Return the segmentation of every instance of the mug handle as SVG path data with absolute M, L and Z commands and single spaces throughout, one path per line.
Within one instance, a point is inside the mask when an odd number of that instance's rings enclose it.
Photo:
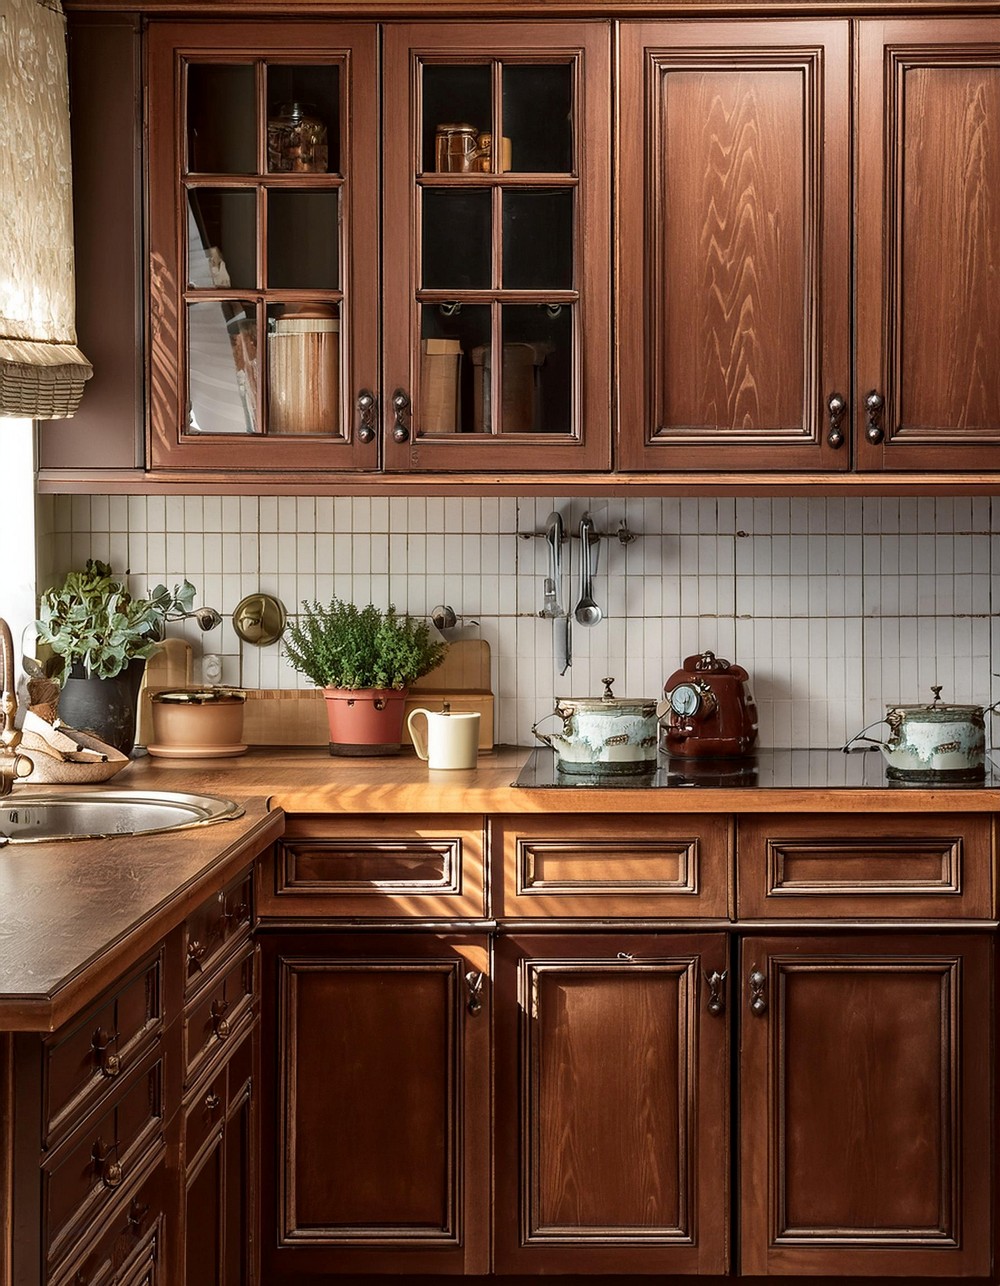
M 428 760 L 428 745 L 427 738 L 428 718 L 431 712 L 423 708 L 416 708 L 407 715 L 407 727 L 413 742 L 414 748 L 419 758 L 425 761 Z M 422 715 L 426 718 L 423 732 L 415 727 L 413 721 L 417 715 Z

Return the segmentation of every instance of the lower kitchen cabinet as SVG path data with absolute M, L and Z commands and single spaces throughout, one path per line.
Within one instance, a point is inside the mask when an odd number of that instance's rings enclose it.
M 728 1266 L 729 1116 L 729 1020 L 726 1012 L 727 942 L 726 934 L 621 934 L 522 934 L 498 940 L 495 990 L 496 1098 L 494 1267 L 500 1273 L 723 1273 Z
M 293 934 L 261 934 L 264 965 L 264 1048 L 270 1052 L 264 1075 L 263 1279 L 267 1284 L 328 1273 L 482 1273 L 488 1270 L 490 1033 L 487 935 L 431 932 L 327 933 L 303 929 Z
M 741 1270 L 744 1274 L 896 1277 L 987 1276 L 991 1270 L 992 1163 L 993 940 L 978 933 L 861 934 L 746 937 L 742 944 L 741 1044 L 739 1057 Z

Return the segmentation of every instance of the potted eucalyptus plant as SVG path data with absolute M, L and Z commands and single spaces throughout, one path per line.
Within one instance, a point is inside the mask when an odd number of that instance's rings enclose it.
M 51 652 L 45 671 L 59 683 L 59 719 L 68 726 L 94 732 L 100 739 L 129 755 L 134 745 L 137 700 L 146 661 L 163 635 L 166 622 L 194 614 L 203 628 L 210 628 L 222 618 L 211 607 L 192 612 L 196 588 L 186 579 L 171 591 L 159 584 L 144 598 L 133 596 L 110 566 L 100 560 L 88 559 L 83 571 L 72 571 L 40 597 L 39 619 L 35 623 L 37 639 Z
M 337 755 L 370 755 L 399 753 L 404 711 L 409 684 L 435 668 L 443 658 L 448 645 L 432 636 L 428 622 L 396 611 L 393 605 L 384 610 L 370 604 L 362 608 L 335 597 L 326 605 L 303 600 L 303 611 L 285 632 L 284 654 L 291 667 L 304 674 L 324 692 L 330 731 L 330 753 Z

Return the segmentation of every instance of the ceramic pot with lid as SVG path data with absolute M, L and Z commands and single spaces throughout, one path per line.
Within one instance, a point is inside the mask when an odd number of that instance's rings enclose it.
M 934 700 L 930 703 L 889 706 L 883 722 L 889 726 L 889 738 L 883 741 L 865 735 L 873 724 L 866 727 L 844 747 L 848 751 L 856 741 L 868 741 L 879 747 L 886 762 L 886 776 L 891 779 L 920 782 L 980 780 L 985 774 L 985 715 L 995 709 L 998 703 L 985 708 L 979 705 L 951 704 L 940 701 L 941 686 L 932 686 Z
M 653 700 L 614 697 L 611 687 L 614 678 L 604 678 L 605 690 L 603 696 L 594 698 L 558 698 L 553 714 L 562 719 L 562 731 L 553 733 L 539 732 L 537 723 L 532 729 L 534 736 L 554 749 L 558 771 L 580 774 L 610 773 L 617 774 L 636 774 L 650 771 L 656 765 L 658 732 L 657 703 Z
M 149 755 L 167 757 L 222 757 L 242 754 L 247 748 L 242 739 L 245 692 L 223 687 L 168 689 L 154 692 L 150 695 L 153 732 L 153 741 L 146 747 Z

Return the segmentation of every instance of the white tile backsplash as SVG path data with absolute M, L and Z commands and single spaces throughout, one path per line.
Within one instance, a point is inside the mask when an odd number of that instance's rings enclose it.
M 241 646 L 228 618 L 241 597 L 261 590 L 277 594 L 294 615 L 304 600 L 340 597 L 387 603 L 423 616 L 444 602 L 493 646 L 498 740 L 531 745 L 531 724 L 551 711 L 554 696 L 597 694 L 604 675 L 614 674 L 619 695 L 659 696 L 664 679 L 689 655 L 709 648 L 749 669 L 759 708 L 761 744 L 836 746 L 882 715 L 886 704 L 930 699 L 930 684 L 941 684 L 945 699 L 986 703 L 1000 695 L 992 657 L 1000 651 L 1000 533 L 1000 502 L 986 498 L 825 499 L 345 497 L 118 497 L 77 495 L 38 498 L 38 535 L 42 588 L 88 557 L 101 557 L 129 574 L 137 590 L 190 578 L 198 589 L 197 603 L 217 606 L 226 620 L 203 638 L 194 627 L 178 630 L 200 650 L 221 654 L 224 682 L 252 686 L 308 687 L 282 660 L 280 650 Z M 572 627 L 572 668 L 562 677 L 555 671 L 553 623 L 538 618 L 548 554 L 539 534 L 553 508 L 561 513 L 567 533 L 560 600 L 571 609 L 578 596 L 578 523 L 588 509 L 604 534 L 594 589 L 606 617 L 596 628 Z M 622 526 L 637 536 L 628 546 L 615 537 Z

